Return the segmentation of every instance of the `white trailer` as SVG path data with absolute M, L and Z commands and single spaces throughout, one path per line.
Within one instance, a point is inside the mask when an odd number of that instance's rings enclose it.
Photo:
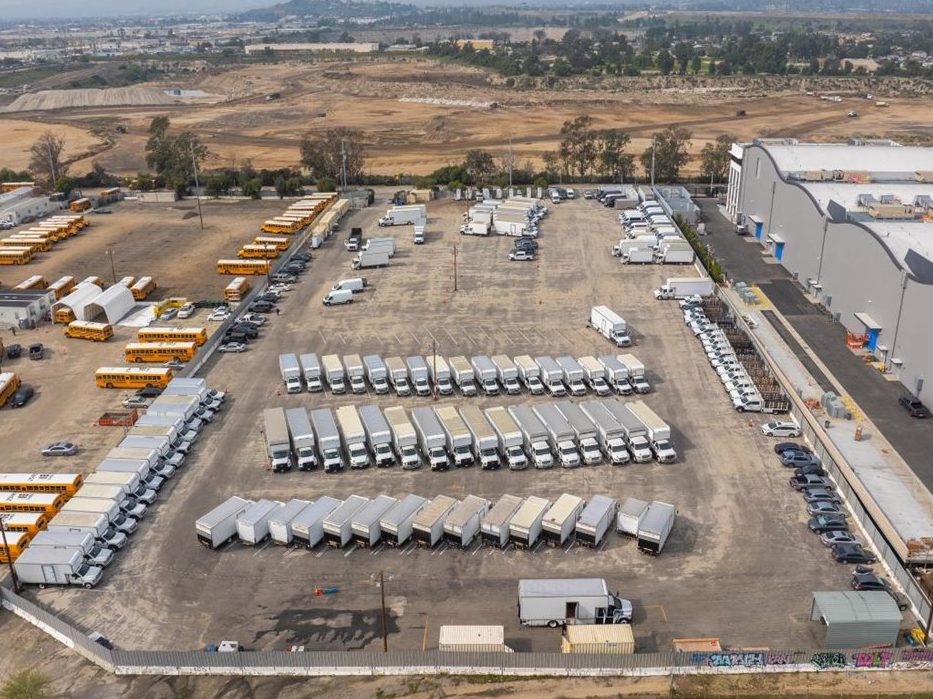
M 353 539 L 356 543 L 365 548 L 372 548 L 379 543 L 381 536 L 380 520 L 386 513 L 396 505 L 398 501 L 392 497 L 384 495 L 379 495 L 364 506 L 353 515 L 351 522 L 351 531 Z
M 394 406 L 385 409 L 384 415 L 390 426 L 392 434 L 392 442 L 404 470 L 415 470 L 421 467 L 421 458 L 418 451 L 418 437 L 414 427 L 401 406 Z
M 296 516 L 290 524 L 295 544 L 301 546 L 312 549 L 322 541 L 324 536 L 323 523 L 325 518 L 343 502 L 339 500 L 328 496 L 321 496 Z
M 582 545 L 593 548 L 598 548 L 612 527 L 616 512 L 616 502 L 611 498 L 601 495 L 593 495 L 580 514 L 576 527 L 576 541 Z
M 640 526 L 646 512 L 648 511 L 649 503 L 646 501 L 631 497 L 626 499 L 618 510 L 617 519 L 617 532 L 620 534 L 637 537 Z
M 469 548 L 480 530 L 481 521 L 488 511 L 490 506 L 490 501 L 473 495 L 468 495 L 456 506 L 451 511 L 444 522 L 443 528 L 445 539 L 462 549 Z
M 495 470 L 501 467 L 498 452 L 498 437 L 479 407 L 471 405 L 460 407 L 460 413 L 472 437 L 472 446 L 474 455 L 483 470 Z
M 255 502 L 237 516 L 236 521 L 237 531 L 240 541 L 247 545 L 257 545 L 261 543 L 270 535 L 269 524 L 270 520 L 279 513 L 285 507 L 281 502 L 264 499 Z
M 350 542 L 352 537 L 352 518 L 371 501 L 367 498 L 356 495 L 351 495 L 323 519 L 323 529 L 324 539 L 328 546 L 336 548 L 342 548 Z
M 506 409 L 502 406 L 486 409 L 486 416 L 497 436 L 499 453 L 502 460 L 508 463 L 510 470 L 522 470 L 528 467 L 528 460 L 523 450 L 524 438 L 520 427 Z
M 675 520 L 676 510 L 672 504 L 652 500 L 640 522 L 637 535 L 637 544 L 640 551 L 653 555 L 660 554 L 669 536 Z
M 540 369 L 533 359 L 528 355 L 521 355 L 514 358 L 514 363 L 517 369 L 520 380 L 532 395 L 540 395 L 544 393 L 544 386 L 541 381 L 541 373 Z
M 471 466 L 474 462 L 473 445 L 473 439 L 470 431 L 454 406 L 450 405 L 436 408 L 435 411 L 445 434 L 447 450 L 451 457 L 455 466 L 459 468 Z
M 377 467 L 387 467 L 396 464 L 396 458 L 392 448 L 392 433 L 382 412 L 376 405 L 368 405 L 360 407 L 359 413 L 373 457 L 373 461 Z
M 198 540 L 209 549 L 217 549 L 237 536 L 237 517 L 254 503 L 253 501 L 234 496 L 201 517 L 196 522 L 196 532 Z
M 316 353 L 307 353 L 299 355 L 299 360 L 302 370 L 302 375 L 309 392 L 319 392 L 323 391 L 323 384 L 321 380 L 321 367 L 320 362 Z
M 629 334 L 626 321 L 620 316 L 606 306 L 595 306 L 591 308 L 590 324 L 601 334 L 615 344 L 620 347 L 628 346 L 632 344 L 631 338 Z
M 301 513 L 311 505 L 311 501 L 296 499 L 292 499 L 286 503 L 283 507 L 277 510 L 269 520 L 268 524 L 271 541 L 276 545 L 290 546 L 294 537 L 292 526 L 293 520 Z
M 509 522 L 509 541 L 518 548 L 531 549 L 536 544 L 541 533 L 542 521 L 545 514 L 550 506 L 550 502 L 543 498 L 529 495 Z
M 410 493 L 384 514 L 379 522 L 382 533 L 382 539 L 387 545 L 396 547 L 404 545 L 412 537 L 414 517 L 429 503 L 427 499 Z
M 502 496 L 483 518 L 481 524 L 481 540 L 483 544 L 505 549 L 509 542 L 509 524 L 523 502 L 521 498 L 507 494 Z
M 544 515 L 541 524 L 542 529 L 541 536 L 545 543 L 551 546 L 563 546 L 574 532 L 579 516 L 583 509 L 585 504 L 584 500 L 578 496 L 562 493 Z
M 458 503 L 456 499 L 443 495 L 439 495 L 418 512 L 412 521 L 412 537 L 417 544 L 422 547 L 432 548 L 443 538 L 444 523 L 448 515 Z
M 548 444 L 548 433 L 546 427 L 529 406 L 525 405 L 513 405 L 508 408 L 509 413 L 520 427 L 522 434 L 527 457 L 537 469 L 551 468 L 555 462 Z

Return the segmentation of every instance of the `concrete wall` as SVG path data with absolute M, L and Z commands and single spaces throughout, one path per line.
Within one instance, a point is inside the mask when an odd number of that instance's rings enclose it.
M 737 210 L 764 221 L 761 245 L 774 248 L 768 240 L 769 234 L 776 235 L 785 241 L 781 264 L 797 278 L 798 282 L 855 334 L 865 334 L 866 327 L 854 317 L 854 313 L 865 313 L 882 326 L 877 343 L 888 348 L 887 352 L 877 351 L 876 356 L 885 362 L 907 389 L 929 403 L 933 403 L 933 386 L 922 379 L 933 374 L 933 326 L 928 322 L 929 310 L 933 305 L 933 286 L 918 283 L 875 235 L 856 223 L 828 221 L 804 187 L 797 183 L 784 181 L 764 149 L 758 145 L 745 148 L 740 178 L 730 182 L 730 196 L 739 187 Z M 902 365 L 892 364 L 891 359 L 902 360 Z

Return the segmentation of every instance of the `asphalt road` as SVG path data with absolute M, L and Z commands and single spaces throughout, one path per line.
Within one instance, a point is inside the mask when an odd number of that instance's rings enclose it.
M 898 398 L 907 392 L 900 383 L 886 380 L 879 372 L 864 363 L 847 348 L 845 328 L 820 311 L 805 298 L 802 291 L 783 267 L 765 262 L 759 245 L 736 235 L 732 224 L 719 213 L 715 199 L 696 199 L 702 209 L 710 246 L 721 261 L 728 277 L 736 281 L 755 282 L 827 367 L 928 488 L 933 489 L 933 461 L 928 457 L 933 451 L 933 420 L 921 421 L 911 417 L 898 405 Z M 787 341 L 800 357 L 798 343 Z M 819 375 L 813 375 L 822 384 Z M 810 369 L 811 363 L 803 362 Z

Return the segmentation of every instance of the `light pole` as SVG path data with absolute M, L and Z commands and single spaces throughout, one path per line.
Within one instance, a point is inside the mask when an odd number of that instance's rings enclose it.
M 437 346 L 436 339 L 432 338 L 432 377 L 434 378 L 433 397 L 434 402 L 438 400 L 437 373 Z
M 117 282 L 115 270 L 114 257 L 114 252 L 112 247 L 107 247 L 106 253 L 110 260 L 111 269 L 114 286 Z
M 454 282 L 454 286 L 453 290 L 454 292 L 458 291 L 458 275 L 457 264 L 458 246 L 455 244 L 453 247 L 453 262 Z
M 196 188 L 196 196 L 201 230 L 204 230 L 203 214 L 201 206 L 199 178 L 198 174 L 197 163 L 194 147 L 194 142 L 192 141 L 190 145 L 191 155 Z

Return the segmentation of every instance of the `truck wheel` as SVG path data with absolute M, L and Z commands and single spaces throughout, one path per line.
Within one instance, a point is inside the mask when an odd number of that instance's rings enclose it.
M 745 412 L 745 408 L 743 407 L 739 407 L 735 409 L 737 410 L 737 412 L 743 413 Z
M 39 589 L 46 589 L 47 587 L 48 586 L 44 583 L 41 583 L 38 585 Z
M 547 626 L 550 628 L 554 629 L 559 627 L 560 623 L 556 620 L 552 620 L 548 622 Z
M 89 583 L 86 583 L 82 586 L 86 589 L 92 589 L 93 587 L 93 585 Z

